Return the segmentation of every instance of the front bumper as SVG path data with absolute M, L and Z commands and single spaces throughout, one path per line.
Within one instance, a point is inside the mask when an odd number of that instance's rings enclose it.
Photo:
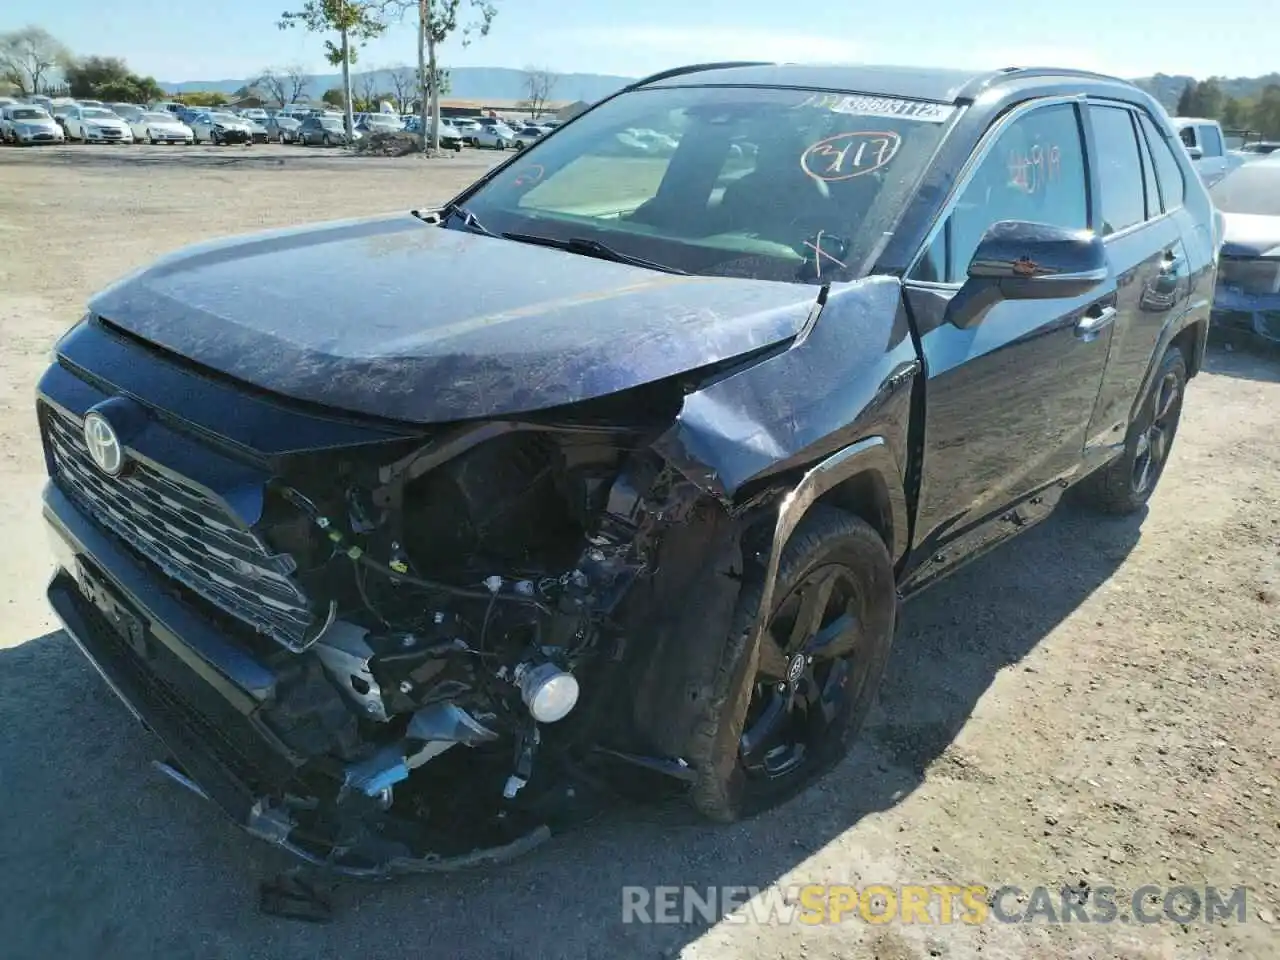
M 276 678 L 271 670 L 228 641 L 212 623 L 168 589 L 154 570 L 82 513 L 56 484 L 50 481 L 43 492 L 43 510 L 58 568 L 46 591 L 49 602 L 71 638 L 132 714 L 160 738 L 196 791 L 214 802 L 239 826 L 309 862 L 354 877 L 378 877 L 397 872 L 443 871 L 511 859 L 537 846 L 551 834 L 541 825 L 507 842 L 454 856 L 390 857 L 380 862 L 346 862 L 299 837 L 293 819 L 273 801 L 293 785 L 305 758 L 295 754 L 266 727 L 259 716 L 274 694 Z
M 1211 325 L 1224 329 L 1245 331 L 1272 342 L 1280 343 L 1280 294 L 1256 293 L 1247 293 L 1235 287 L 1219 284 L 1216 290 L 1211 313 Z
M 217 130 L 212 133 L 221 142 L 231 144 L 238 144 L 251 143 L 253 140 L 253 135 L 247 131 L 235 130 Z
M 65 141 L 65 137 L 61 130 L 41 130 L 39 131 L 18 131 L 13 134 L 14 140 L 20 144 L 61 143 Z
M 110 130 L 95 130 L 84 128 L 83 137 L 86 142 L 104 142 L 133 143 L 133 138 L 131 132 L 126 132 Z

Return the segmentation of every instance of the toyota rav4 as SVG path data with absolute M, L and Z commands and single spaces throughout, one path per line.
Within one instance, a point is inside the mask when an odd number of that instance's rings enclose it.
M 839 761 L 860 729 L 886 666 L 900 601 L 1047 516 L 1068 491 L 1108 513 L 1136 512 L 1149 499 L 1169 458 L 1188 381 L 1201 368 L 1218 244 L 1210 202 L 1164 113 L 1148 95 L 1117 79 L 1066 70 L 1012 69 L 978 75 L 931 70 L 730 63 L 676 69 L 630 85 L 504 162 L 442 207 L 209 243 L 171 255 L 96 295 L 39 384 L 38 417 L 50 474 L 43 505 L 59 559 L 48 597 L 75 642 L 168 751 L 162 770 L 221 805 L 242 826 L 309 859 L 355 875 L 450 867 L 520 853 L 600 801 L 606 784 L 672 783 L 708 818 L 727 821 L 781 803 Z M 653 130 L 674 146 L 645 156 L 619 146 L 622 132 Z

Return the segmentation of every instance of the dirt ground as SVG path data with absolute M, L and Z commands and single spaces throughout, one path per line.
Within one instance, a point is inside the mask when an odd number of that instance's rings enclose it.
M 1075 958 L 1274 957 L 1279 955 L 1280 732 L 1280 442 L 1280 361 L 1244 350 L 1212 350 L 1207 372 L 1192 384 L 1174 457 L 1145 516 L 1105 521 L 1068 508 L 1005 549 L 973 564 L 907 607 L 881 701 L 855 754 L 817 788 L 769 816 L 725 828 L 698 823 L 672 807 L 620 811 L 499 870 L 338 888 L 333 925 L 312 926 L 265 917 L 256 912 L 257 883 L 288 862 L 149 769 L 158 747 L 107 691 L 46 612 L 42 592 L 50 568 L 37 509 L 44 472 L 31 411 L 33 386 L 59 333 L 78 317 L 91 291 L 185 243 L 270 226 L 403 209 L 445 197 L 496 158 L 471 151 L 442 161 L 359 159 L 291 148 L 74 148 L 0 151 L 0 593 L 0 924 L 6 957 L 322 957 L 326 956 L 812 958 Z M 1033 888 L 1117 889 L 1121 917 L 1138 887 L 1248 887 L 1245 922 L 1049 923 L 1042 911 L 1029 923 L 871 924 L 853 914 L 838 923 L 622 923 L 623 886 L 773 887 L 785 907 L 791 884 L 1016 884 L 1004 912 L 1026 912 Z

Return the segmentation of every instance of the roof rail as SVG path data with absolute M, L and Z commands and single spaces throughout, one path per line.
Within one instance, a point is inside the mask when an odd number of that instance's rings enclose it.
M 722 61 L 694 64 L 671 68 L 635 81 L 623 88 L 628 90 L 675 77 L 700 72 L 719 69 L 754 66 L 769 66 L 774 64 L 770 61 Z
M 1029 67 L 1007 66 L 975 78 L 964 86 L 956 99 L 973 99 L 977 94 L 998 82 L 1010 79 L 1051 76 L 1072 77 L 1083 79 L 1114 81 L 1121 79 L 1115 76 L 1082 69 L 1035 66 Z

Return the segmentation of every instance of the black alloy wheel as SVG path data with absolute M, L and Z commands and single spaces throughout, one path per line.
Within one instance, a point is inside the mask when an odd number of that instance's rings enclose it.
M 860 634 L 859 601 L 855 579 L 848 568 L 834 563 L 817 567 L 795 585 L 776 610 L 763 637 L 751 701 L 739 746 L 740 760 L 748 776 L 773 779 L 791 775 L 819 751 L 833 721 L 844 713 L 849 699 L 855 696 L 867 679 L 868 659 L 855 656 Z
M 728 822 L 772 808 L 799 793 L 843 759 L 868 715 L 886 666 L 896 624 L 897 598 L 893 565 L 885 544 L 874 528 L 854 515 L 820 504 L 809 510 L 782 551 L 767 625 L 754 656 L 751 645 L 763 592 L 763 571 L 748 572 L 702 715 L 684 754 L 697 774 L 690 797 L 695 807 L 709 818 Z
M 1154 485 L 1167 461 L 1180 414 L 1182 386 L 1175 372 L 1169 371 L 1162 376 L 1154 392 L 1155 401 L 1149 425 L 1137 436 L 1131 482 L 1134 494 L 1140 496 L 1146 494 Z
M 1152 495 L 1168 461 L 1178 428 L 1187 379 L 1186 360 L 1181 350 L 1175 345 L 1167 350 L 1153 376 L 1151 387 L 1129 426 L 1123 453 L 1079 483 L 1072 492 L 1085 505 L 1105 513 L 1120 515 L 1134 512 L 1142 508 Z

